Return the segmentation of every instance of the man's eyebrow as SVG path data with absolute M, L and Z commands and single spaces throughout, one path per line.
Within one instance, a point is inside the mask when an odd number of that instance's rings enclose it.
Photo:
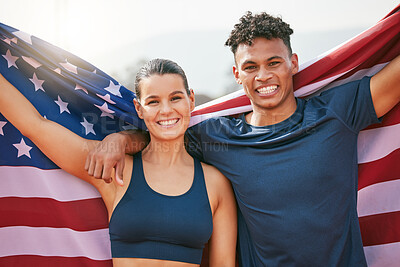
M 184 94 L 184 92 L 180 90 L 177 90 L 172 92 L 171 91 L 170 95 L 180 94 Z

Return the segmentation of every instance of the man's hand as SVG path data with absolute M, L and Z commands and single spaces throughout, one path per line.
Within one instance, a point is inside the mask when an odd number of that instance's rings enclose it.
M 125 153 L 133 154 L 142 150 L 148 143 L 148 135 L 142 132 L 134 131 L 127 131 L 108 135 L 92 150 L 88 153 L 85 165 L 85 169 L 89 175 L 93 176 L 98 179 L 102 179 L 107 183 L 112 182 L 112 173 L 114 167 L 115 169 L 115 176 L 117 184 L 123 186 L 123 172 L 125 164 Z

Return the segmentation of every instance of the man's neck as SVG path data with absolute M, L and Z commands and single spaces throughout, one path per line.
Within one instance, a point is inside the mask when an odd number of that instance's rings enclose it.
M 293 115 L 296 110 L 297 106 L 297 104 L 291 106 L 289 106 L 286 109 L 278 111 L 265 109 L 266 108 L 253 107 L 253 112 L 251 112 L 245 116 L 246 122 L 251 125 L 256 126 L 264 126 L 273 125 L 281 122 L 287 119 L 291 116 Z

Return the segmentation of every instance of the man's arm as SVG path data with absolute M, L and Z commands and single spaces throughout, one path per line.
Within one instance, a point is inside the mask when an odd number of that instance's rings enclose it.
M 393 108 L 396 104 L 400 102 L 400 56 L 395 57 L 391 62 L 375 75 L 371 79 L 370 87 L 372 98 L 373 104 L 378 118 L 384 115 Z
M 134 154 L 140 151 L 146 147 L 149 141 L 149 136 L 146 132 L 138 130 L 130 130 L 128 131 L 124 131 L 117 133 L 111 134 L 105 137 L 102 142 L 98 143 L 96 147 L 88 153 L 85 165 L 85 170 L 89 172 L 87 173 L 95 178 L 102 179 L 109 184 L 112 180 L 111 175 L 114 167 L 116 172 L 116 182 L 122 186 L 123 184 L 122 177 L 125 160 L 125 154 Z

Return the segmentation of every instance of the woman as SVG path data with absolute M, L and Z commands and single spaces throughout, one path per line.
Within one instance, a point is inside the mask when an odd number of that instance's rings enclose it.
M 88 175 L 84 166 L 88 148 L 93 148 L 98 141 L 84 139 L 58 124 L 43 118 L 24 96 L 0 74 L 0 112 L 27 137 L 33 141 L 45 154 L 61 168 L 96 187 L 100 193 L 108 211 L 112 254 L 114 266 L 199 266 L 204 245 L 209 241 L 209 266 L 235 266 L 236 228 L 236 207 L 231 187 L 226 178 L 213 167 L 199 162 L 188 154 L 184 147 L 184 134 L 189 124 L 190 113 L 194 108 L 194 96 L 188 85 L 184 72 L 177 64 L 168 60 L 156 59 L 147 63 L 138 73 L 135 83 L 137 98 L 134 102 L 137 113 L 145 122 L 150 135 L 150 142 L 144 150 L 133 157 L 127 155 L 125 159 L 124 182 L 122 187 L 115 182 L 105 183 Z

